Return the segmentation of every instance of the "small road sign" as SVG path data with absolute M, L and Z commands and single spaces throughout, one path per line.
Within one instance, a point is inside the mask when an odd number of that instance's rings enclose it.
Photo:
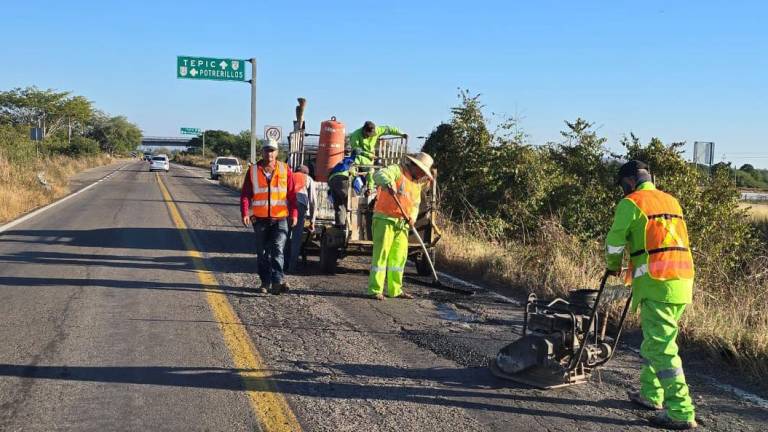
M 198 128 L 193 128 L 181 127 L 180 130 L 182 135 L 200 135 L 202 131 Z
M 228 59 L 197 57 L 177 56 L 177 78 L 192 79 L 226 80 L 241 81 L 245 81 L 245 61 L 237 59 Z
M 30 139 L 34 141 L 41 141 L 43 138 L 42 128 L 36 127 L 32 127 L 34 128 L 30 128 Z
M 280 142 L 282 135 L 282 128 L 278 126 L 272 126 L 266 125 L 264 131 L 264 135 L 265 139 L 272 140 Z

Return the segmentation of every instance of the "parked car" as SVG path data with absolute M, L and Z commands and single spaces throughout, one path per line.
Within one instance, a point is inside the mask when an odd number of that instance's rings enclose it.
M 157 170 L 163 170 L 168 172 L 170 167 L 169 160 L 168 156 L 164 155 L 156 155 L 151 158 L 150 165 L 150 169 L 149 167 L 150 172 Z
M 144 152 L 143 157 L 144 160 L 149 162 L 150 160 L 151 162 L 152 154 L 151 152 L 150 152 Z
M 240 161 L 235 157 L 227 156 L 229 157 L 216 157 L 211 163 L 211 179 L 216 180 L 218 179 L 220 175 L 235 174 L 242 174 L 242 167 Z

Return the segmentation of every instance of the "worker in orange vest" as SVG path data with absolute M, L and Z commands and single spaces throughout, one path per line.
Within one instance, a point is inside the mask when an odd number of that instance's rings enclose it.
M 422 152 L 415 155 L 407 155 L 402 163 L 381 169 L 374 174 L 373 179 L 378 188 L 378 192 L 373 217 L 373 252 L 368 287 L 368 295 L 375 300 L 383 300 L 385 279 L 386 279 L 387 297 L 414 298 L 401 290 L 406 259 L 407 261 L 409 229 L 417 220 L 421 198 L 422 185 L 426 180 L 433 181 L 431 167 L 433 163 L 432 157 L 426 153 Z
M 258 291 L 262 293 L 270 292 L 277 294 L 288 291 L 289 287 L 285 280 L 284 269 L 284 251 L 290 228 L 296 225 L 298 216 L 296 201 L 296 193 L 292 170 L 286 163 L 277 160 L 278 144 L 273 140 L 267 140 L 262 148 L 262 159 L 247 170 L 241 190 L 241 216 L 244 225 L 252 224 L 256 237 L 257 264 L 261 285 Z
M 285 266 L 288 273 L 295 273 L 301 246 L 301 242 L 304 230 L 304 223 L 305 219 L 309 221 L 308 228 L 309 233 L 314 232 L 315 216 L 315 212 L 317 200 L 317 188 L 314 180 L 309 174 L 309 170 L 306 165 L 302 165 L 293 175 L 296 192 L 296 198 L 298 214 L 297 222 L 291 230 L 286 249 L 286 258 L 287 262 Z
M 647 164 L 633 159 L 620 167 L 616 183 L 621 186 L 626 196 L 616 206 L 614 221 L 606 239 L 606 265 L 609 273 L 618 275 L 625 255 L 629 255 L 633 310 L 640 310 L 643 339 L 639 352 L 645 361 L 640 374 L 640 390 L 629 392 L 629 400 L 647 409 L 658 411 L 658 415 L 651 418 L 652 425 L 667 429 L 696 429 L 695 409 L 686 381 L 676 341 L 679 331 L 679 322 L 687 305 L 693 301 L 694 265 L 683 211 L 677 199 L 654 186 Z

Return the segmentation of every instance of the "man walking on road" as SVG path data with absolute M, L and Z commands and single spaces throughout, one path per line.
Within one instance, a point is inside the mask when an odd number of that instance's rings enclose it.
M 316 186 L 314 181 L 309 174 L 309 170 L 306 165 L 302 165 L 297 172 L 293 173 L 293 177 L 296 193 L 296 197 L 298 218 L 296 223 L 291 230 L 286 254 L 288 258 L 286 268 L 289 273 L 295 272 L 300 251 L 305 218 L 309 220 L 309 231 L 314 232 L 315 214 L 317 195 Z
M 262 159 L 247 170 L 243 183 L 241 193 L 241 216 L 244 225 L 252 224 L 255 234 L 258 272 L 261 282 L 259 292 L 265 293 L 271 289 L 272 293 L 279 294 L 288 290 L 288 285 L 284 279 L 284 249 L 289 229 L 297 224 L 296 192 L 292 172 L 286 163 L 277 161 L 278 145 L 276 141 L 269 140 L 262 146 Z
M 383 300 L 384 283 L 386 278 L 387 297 L 413 298 L 412 295 L 402 292 L 402 284 L 404 269 L 407 260 L 409 229 L 415 222 L 418 216 L 423 179 L 433 180 L 431 169 L 433 161 L 430 155 L 422 152 L 413 156 L 407 155 L 405 161 L 398 165 L 392 165 L 378 171 L 373 177 L 379 191 L 374 208 L 373 223 L 373 249 L 368 291 L 370 297 L 379 300 Z
M 692 302 L 694 270 L 686 226 L 681 207 L 674 197 L 655 188 L 646 163 L 634 160 L 622 165 L 616 180 L 626 195 L 617 205 L 612 227 L 606 238 L 606 260 L 608 273 L 615 275 L 619 273 L 627 244 L 629 251 L 633 298 L 632 302 L 633 312 L 640 308 L 642 334 L 641 355 L 645 361 L 640 374 L 640 392 L 629 392 L 630 400 L 646 409 L 662 411 L 650 421 L 657 427 L 672 429 L 692 429 L 697 427 L 694 408 L 686 382 L 676 342 L 679 321 L 687 304 Z

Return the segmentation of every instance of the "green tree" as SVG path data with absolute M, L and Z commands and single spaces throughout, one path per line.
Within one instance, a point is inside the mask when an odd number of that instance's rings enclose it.
M 492 136 L 487 127 L 485 117 L 482 111 L 483 106 L 480 102 L 480 95 L 472 95 L 466 90 L 459 90 L 460 105 L 451 108 L 452 118 L 451 123 L 438 126 L 430 135 L 423 146 L 423 150 L 433 155 L 438 172 L 439 183 L 442 190 L 441 198 L 444 206 L 460 218 L 474 212 L 484 192 L 485 181 L 491 168 L 488 162 L 489 149 L 491 146 Z
M 564 140 L 550 148 L 550 157 L 557 169 L 559 180 L 549 200 L 548 205 L 552 212 L 559 216 L 564 227 L 570 232 L 586 238 L 594 238 L 603 234 L 610 225 L 613 207 L 619 196 L 619 191 L 614 185 L 614 175 L 607 161 L 609 155 L 604 146 L 606 138 L 597 136 L 592 124 L 578 117 L 574 122 L 566 122 L 567 129 L 560 132 Z
M 84 136 L 88 122 L 94 117 L 94 109 L 91 101 L 81 96 L 74 96 L 64 101 L 61 109 L 61 113 L 66 120 L 67 130 L 67 139 L 70 144 L 72 141 L 73 131 L 78 128 L 80 129 L 80 134 Z
M 79 156 L 85 156 L 98 154 L 100 151 L 99 143 L 94 139 L 78 135 L 73 137 L 67 148 L 67 153 L 72 156 L 78 157 Z
M 139 147 L 141 143 L 142 133 L 138 126 L 130 122 L 123 116 L 108 117 L 102 115 L 94 118 L 88 136 L 97 141 L 103 151 L 112 154 L 124 154 L 134 150 Z
M 77 124 L 83 125 L 89 120 L 93 113 L 90 101 L 80 96 L 70 96 L 70 92 L 59 92 L 52 89 L 42 90 L 34 87 L 18 88 L 0 93 L 0 121 L 17 125 L 41 125 L 44 138 L 51 136 L 67 126 L 70 128 Z

